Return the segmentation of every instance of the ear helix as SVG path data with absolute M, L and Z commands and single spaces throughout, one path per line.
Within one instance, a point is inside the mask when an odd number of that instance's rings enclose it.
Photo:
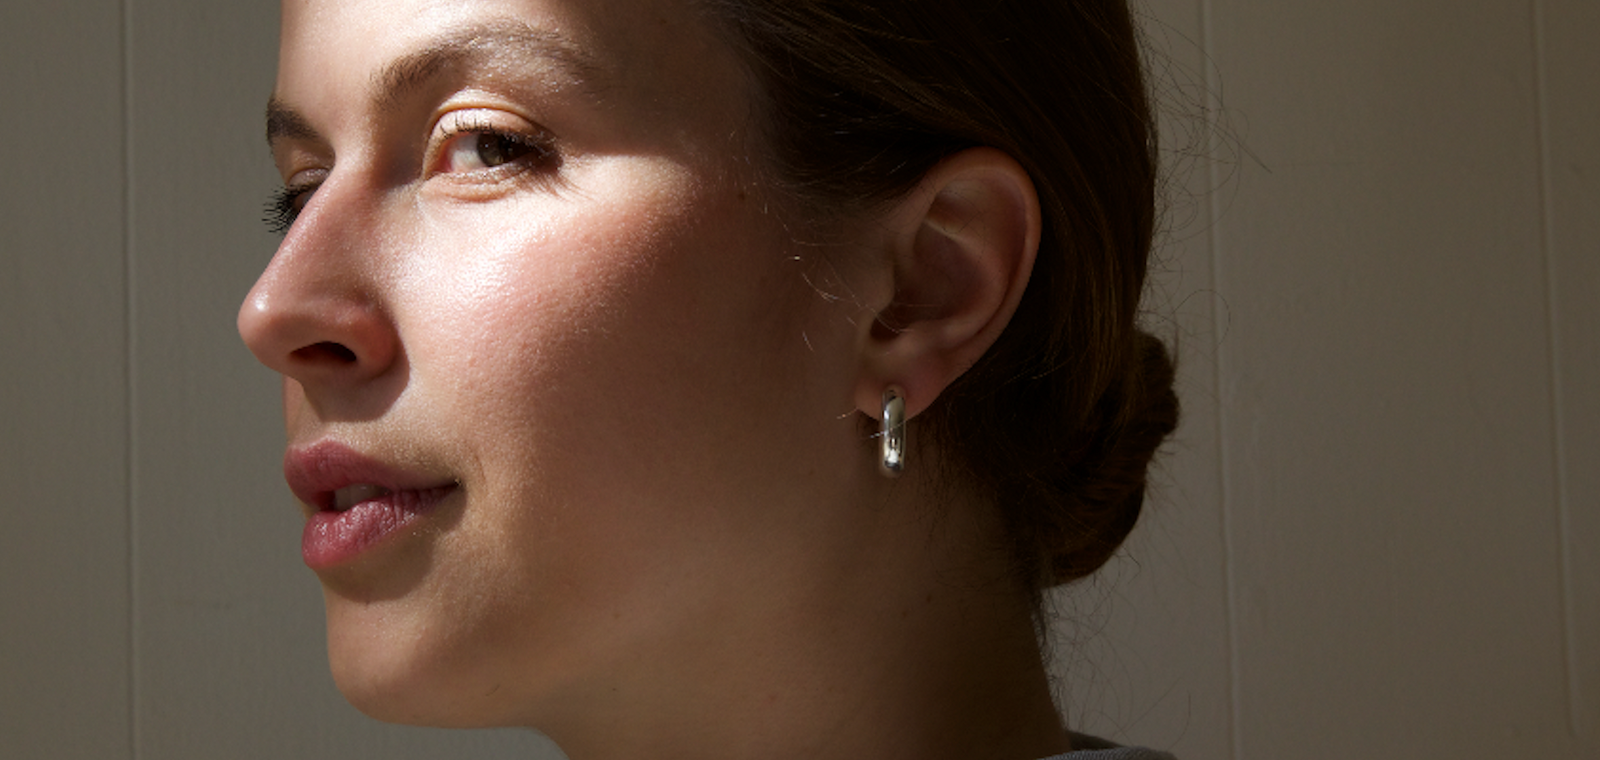
M 904 390 L 892 385 L 884 389 L 879 437 L 880 441 L 880 470 L 886 477 L 897 478 L 904 469 L 906 451 L 905 410 Z

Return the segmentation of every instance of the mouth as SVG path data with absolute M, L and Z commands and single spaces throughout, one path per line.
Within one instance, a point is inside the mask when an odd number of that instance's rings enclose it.
M 458 488 L 458 484 L 452 482 L 428 488 L 396 490 L 370 484 L 359 484 L 345 487 L 324 493 L 319 501 L 326 504 L 314 514 L 342 514 L 358 509 L 384 508 L 419 513 L 430 509 Z
M 332 492 L 332 500 L 331 511 L 338 512 L 344 512 L 358 504 L 383 498 L 395 492 L 382 486 L 364 483 L 345 487 L 337 489 Z
M 358 484 L 334 490 L 321 500 L 329 504 L 318 513 L 342 513 L 368 505 L 380 505 L 391 508 L 420 512 L 430 507 L 458 488 L 459 484 L 453 482 L 428 488 L 401 490 L 392 490 L 381 486 L 369 484 Z
M 410 501 L 432 492 L 459 487 L 459 481 L 450 476 L 385 463 L 362 454 L 338 442 L 325 440 L 309 446 L 287 449 L 284 460 L 285 480 L 298 500 L 313 512 L 344 512 L 364 503 L 376 501 Z
M 288 449 L 284 460 L 285 478 L 298 500 L 310 509 L 301 544 L 306 565 L 318 570 L 347 563 L 437 510 L 440 504 L 461 489 L 457 479 L 385 464 L 333 441 L 323 441 L 308 447 Z

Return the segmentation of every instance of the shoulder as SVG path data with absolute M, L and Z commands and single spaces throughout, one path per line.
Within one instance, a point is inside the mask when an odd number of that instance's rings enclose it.
M 1075 751 L 1049 757 L 1042 760 L 1177 760 L 1171 754 L 1143 748 L 1119 746 L 1098 738 L 1074 733 L 1071 737 Z

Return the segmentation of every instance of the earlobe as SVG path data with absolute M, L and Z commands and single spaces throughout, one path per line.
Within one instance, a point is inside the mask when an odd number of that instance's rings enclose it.
M 889 226 L 887 242 L 893 282 L 892 299 L 874 307 L 876 317 L 868 331 L 856 396 L 858 408 L 877 418 L 884 387 L 894 384 L 904 390 L 907 419 L 926 409 L 953 381 L 979 360 L 1002 332 L 1015 311 L 1028 282 L 1040 238 L 1041 216 L 1037 194 L 1025 170 L 1011 156 L 992 148 L 972 148 L 946 159 L 929 171 L 916 190 L 895 204 L 883 217 Z

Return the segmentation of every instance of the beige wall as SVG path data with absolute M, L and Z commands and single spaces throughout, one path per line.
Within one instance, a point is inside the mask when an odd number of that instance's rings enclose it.
M 1198 758 L 1600 758 L 1600 96 L 1600 4 L 1589 0 L 1522 2 L 1153 0 L 1148 33 L 1167 50 L 1174 135 L 1207 115 L 1227 125 L 1180 181 L 1154 317 L 1182 340 L 1185 422 L 1137 540 L 1102 578 L 1061 595 L 1060 656 L 1073 724 Z M 0 758 L 557 757 L 531 734 L 435 732 L 375 725 L 345 706 L 325 676 L 316 583 L 297 558 L 298 519 L 279 480 L 275 382 L 236 341 L 232 313 L 274 245 L 255 220 L 274 179 L 261 139 L 260 111 L 272 77 L 275 4 L 169 0 L 79 0 L 9 4 L 0 14 L 0 138 L 7 159 L 0 187 L 0 352 L 0 480 L 6 487 L 0 546 Z

